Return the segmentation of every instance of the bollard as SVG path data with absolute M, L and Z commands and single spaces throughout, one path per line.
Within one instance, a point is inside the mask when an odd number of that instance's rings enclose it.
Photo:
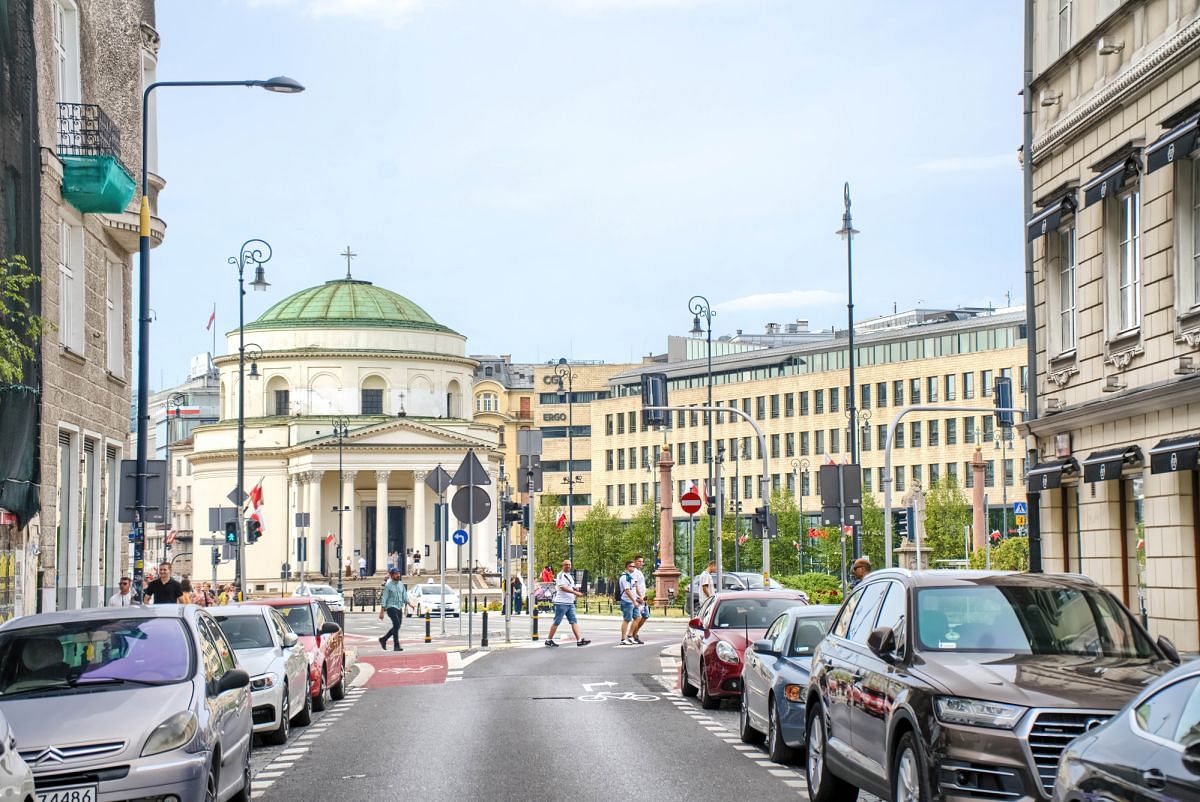
M 425 630 L 424 643 L 431 643 L 432 640 L 431 635 L 431 613 L 427 610 L 424 617 L 425 619 Z
M 538 610 L 535 605 L 531 613 L 532 619 L 532 641 L 538 641 L 539 637 L 538 630 L 538 619 L 539 617 Z
M 481 648 L 488 649 L 488 612 L 486 607 L 482 615 L 482 625 Z

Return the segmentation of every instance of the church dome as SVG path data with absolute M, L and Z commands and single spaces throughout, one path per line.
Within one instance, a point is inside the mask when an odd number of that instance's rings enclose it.
M 288 297 L 272 306 L 255 321 L 244 326 L 249 330 L 304 328 L 390 328 L 455 333 L 450 329 L 438 323 L 423 309 L 411 300 L 391 291 L 378 287 L 367 281 L 343 278 L 303 290 Z

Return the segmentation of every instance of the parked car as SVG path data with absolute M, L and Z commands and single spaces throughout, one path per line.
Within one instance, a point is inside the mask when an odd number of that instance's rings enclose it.
M 774 590 L 781 589 L 784 587 L 777 581 L 771 578 L 765 586 L 761 574 L 753 572 L 722 572 L 722 590 L 762 590 L 767 589 Z M 694 609 L 698 610 L 703 601 L 700 595 L 699 584 L 693 579 L 689 586 L 689 591 L 692 595 Z
M 1176 669 L 1149 686 L 1107 722 L 1091 729 L 1068 746 L 1059 763 L 1054 796 L 1055 802 L 1081 802 L 1098 799 L 1123 799 L 1138 800 L 1167 799 L 1195 802 L 1200 799 L 1200 661 L 1194 661 Z
M 19 754 L 15 737 L 4 716 L 0 712 L 0 800 L 15 802 L 32 802 L 35 798 L 35 786 L 32 771 Z
M 780 615 L 792 607 L 806 603 L 804 594 L 798 591 L 781 590 L 777 591 L 723 591 L 704 603 L 685 631 L 681 647 L 682 664 L 681 689 L 685 696 L 699 696 L 703 708 L 715 709 L 723 698 L 740 698 L 742 657 L 748 644 L 762 637 L 769 625 Z
M 248 800 L 250 795 L 251 701 L 248 672 L 238 666 L 235 652 L 211 615 L 191 604 L 64 611 L 12 619 L 0 627 L 0 708 L 13 730 L 21 758 L 32 768 L 38 799 L 84 800 L 117 799 Z
M 448 586 L 435 584 L 431 582 L 415 585 L 409 590 L 410 602 L 414 606 L 416 615 L 423 617 L 427 611 L 432 615 L 437 616 L 445 615 L 459 617 L 461 610 L 460 599 L 457 593 Z M 443 606 L 443 589 L 444 591 L 444 609 Z
M 803 748 L 805 740 L 805 701 L 813 651 L 826 633 L 839 608 L 835 605 L 794 606 L 774 620 L 762 639 L 755 642 L 746 650 L 743 659 L 739 730 L 743 743 L 762 743 L 766 737 L 768 755 L 774 762 L 789 763 L 796 759 L 796 749 Z
M 859 788 L 890 799 L 921 800 L 936 798 L 1044 799 L 1052 793 L 1058 760 L 1070 740 L 1105 721 L 1149 683 L 1169 670 L 1178 654 L 1165 638 L 1155 643 L 1125 607 L 1107 591 L 1083 576 L 942 570 L 923 572 L 888 569 L 874 572 L 846 599 L 829 633 L 816 648 L 807 698 L 807 754 L 805 763 L 809 794 L 813 802 L 856 798 Z
M 259 605 L 274 608 L 299 638 L 305 649 L 309 668 L 309 687 L 312 709 L 319 712 L 325 709 L 330 698 L 341 701 L 345 695 L 345 662 L 343 629 L 333 620 L 332 613 L 323 601 L 314 597 L 300 598 L 293 597 L 250 601 L 243 603 L 248 606 Z
M 301 598 L 306 597 L 315 597 L 325 602 L 331 611 L 337 612 L 344 611 L 345 603 L 343 594 L 331 585 L 325 584 L 303 583 L 292 593 L 293 597 Z
M 287 743 L 292 721 L 302 726 L 311 723 L 311 696 L 309 692 L 308 664 L 305 650 L 298 637 L 272 607 L 260 606 L 230 606 L 214 608 L 212 613 L 237 654 L 239 664 L 249 672 L 251 681 L 253 730 L 271 744 Z

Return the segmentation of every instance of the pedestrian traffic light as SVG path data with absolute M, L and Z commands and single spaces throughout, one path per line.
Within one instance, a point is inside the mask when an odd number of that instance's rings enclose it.
M 903 538 L 908 538 L 909 534 L 909 521 L 907 508 L 895 512 L 895 521 L 897 533 Z
M 524 529 L 527 530 L 531 529 L 531 504 L 522 505 L 522 517 L 521 524 Z
M 246 540 L 247 544 L 254 544 L 261 536 L 261 523 L 256 519 L 250 518 L 245 521 Z
M 996 377 L 994 384 L 995 416 L 997 425 L 1004 430 L 1014 426 L 1014 414 L 1012 410 L 1012 378 L 1005 376 Z
M 220 564 L 221 560 L 221 553 L 218 547 L 214 546 L 211 550 L 211 561 L 214 566 Z
M 777 519 L 775 515 L 769 512 L 767 507 L 763 506 L 755 508 L 752 523 L 751 534 L 757 539 L 772 539 L 776 537 L 777 531 Z
M 225 524 L 225 542 L 229 544 L 236 544 L 238 541 L 237 526 L 237 521 L 227 521 Z
M 502 536 L 498 535 L 497 534 L 496 539 L 496 558 L 498 562 L 502 561 L 503 557 Z
M 524 517 L 524 507 L 519 502 L 513 501 L 504 501 L 504 508 L 505 512 L 504 517 L 504 523 L 523 523 Z
M 710 498 L 707 503 L 707 512 L 708 516 L 712 517 L 716 517 L 716 505 L 715 500 Z

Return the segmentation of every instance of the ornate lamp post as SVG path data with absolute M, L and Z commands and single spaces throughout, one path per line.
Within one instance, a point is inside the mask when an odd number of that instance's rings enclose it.
M 557 378 L 559 399 L 562 399 L 565 393 L 568 409 L 568 422 L 567 429 L 568 447 L 567 478 L 564 480 L 568 486 L 568 557 L 574 564 L 573 555 L 574 521 L 573 509 L 574 503 L 574 486 L 576 482 L 576 478 L 573 472 L 573 374 L 565 357 L 560 359 L 553 370 Z
M 173 479 L 174 475 L 170 450 L 173 432 L 171 422 L 173 410 L 174 416 L 178 420 L 180 408 L 187 403 L 186 395 L 180 392 L 174 392 L 168 398 L 166 404 L 166 431 L 165 435 L 168 490 L 166 514 L 165 518 L 167 531 L 164 535 L 163 542 L 162 561 L 167 561 L 167 555 L 168 549 L 167 538 L 173 526 L 173 515 L 172 510 L 174 487 Z
M 335 570 L 338 576 L 337 587 L 338 593 L 342 595 L 344 571 L 342 567 L 343 553 L 343 515 L 346 510 L 344 501 L 343 460 L 343 445 L 348 432 L 348 418 L 344 417 L 333 418 L 333 436 L 337 439 L 338 449 L 338 504 L 336 510 L 338 517 L 338 537 L 335 560 Z
M 860 232 L 853 228 L 849 185 L 847 181 L 844 186 L 844 203 L 843 226 L 836 232 L 846 240 L 848 300 L 847 304 L 848 324 L 849 387 L 848 410 L 851 421 L 857 420 L 857 393 L 855 371 L 857 356 L 855 351 L 852 258 L 852 244 L 854 236 Z M 859 452 L 856 434 L 857 427 L 851 424 L 849 447 L 852 464 L 859 464 Z M 856 559 L 861 556 L 861 526 L 855 525 L 853 529 L 853 555 Z
M 798 506 L 799 510 L 798 517 L 798 534 L 800 547 L 798 556 L 800 573 L 804 574 L 804 547 L 805 541 L 808 536 L 804 513 L 804 489 L 801 483 L 802 474 L 806 479 L 810 466 L 809 460 L 801 458 L 791 460 L 795 482 L 795 492 L 798 499 Z
M 707 406 L 711 408 L 713 404 L 712 335 L 712 319 L 715 314 L 707 298 L 701 295 L 695 295 L 689 300 L 688 307 L 694 317 L 691 335 L 698 336 L 702 333 L 706 334 L 707 350 Z M 712 413 L 705 413 L 708 437 L 707 445 L 708 481 L 707 493 L 714 493 L 714 463 L 715 451 Z M 709 531 L 709 560 L 713 559 L 715 544 L 712 506 L 710 502 L 709 511 L 710 518 Z M 705 324 L 702 330 L 701 321 L 703 316 Z

